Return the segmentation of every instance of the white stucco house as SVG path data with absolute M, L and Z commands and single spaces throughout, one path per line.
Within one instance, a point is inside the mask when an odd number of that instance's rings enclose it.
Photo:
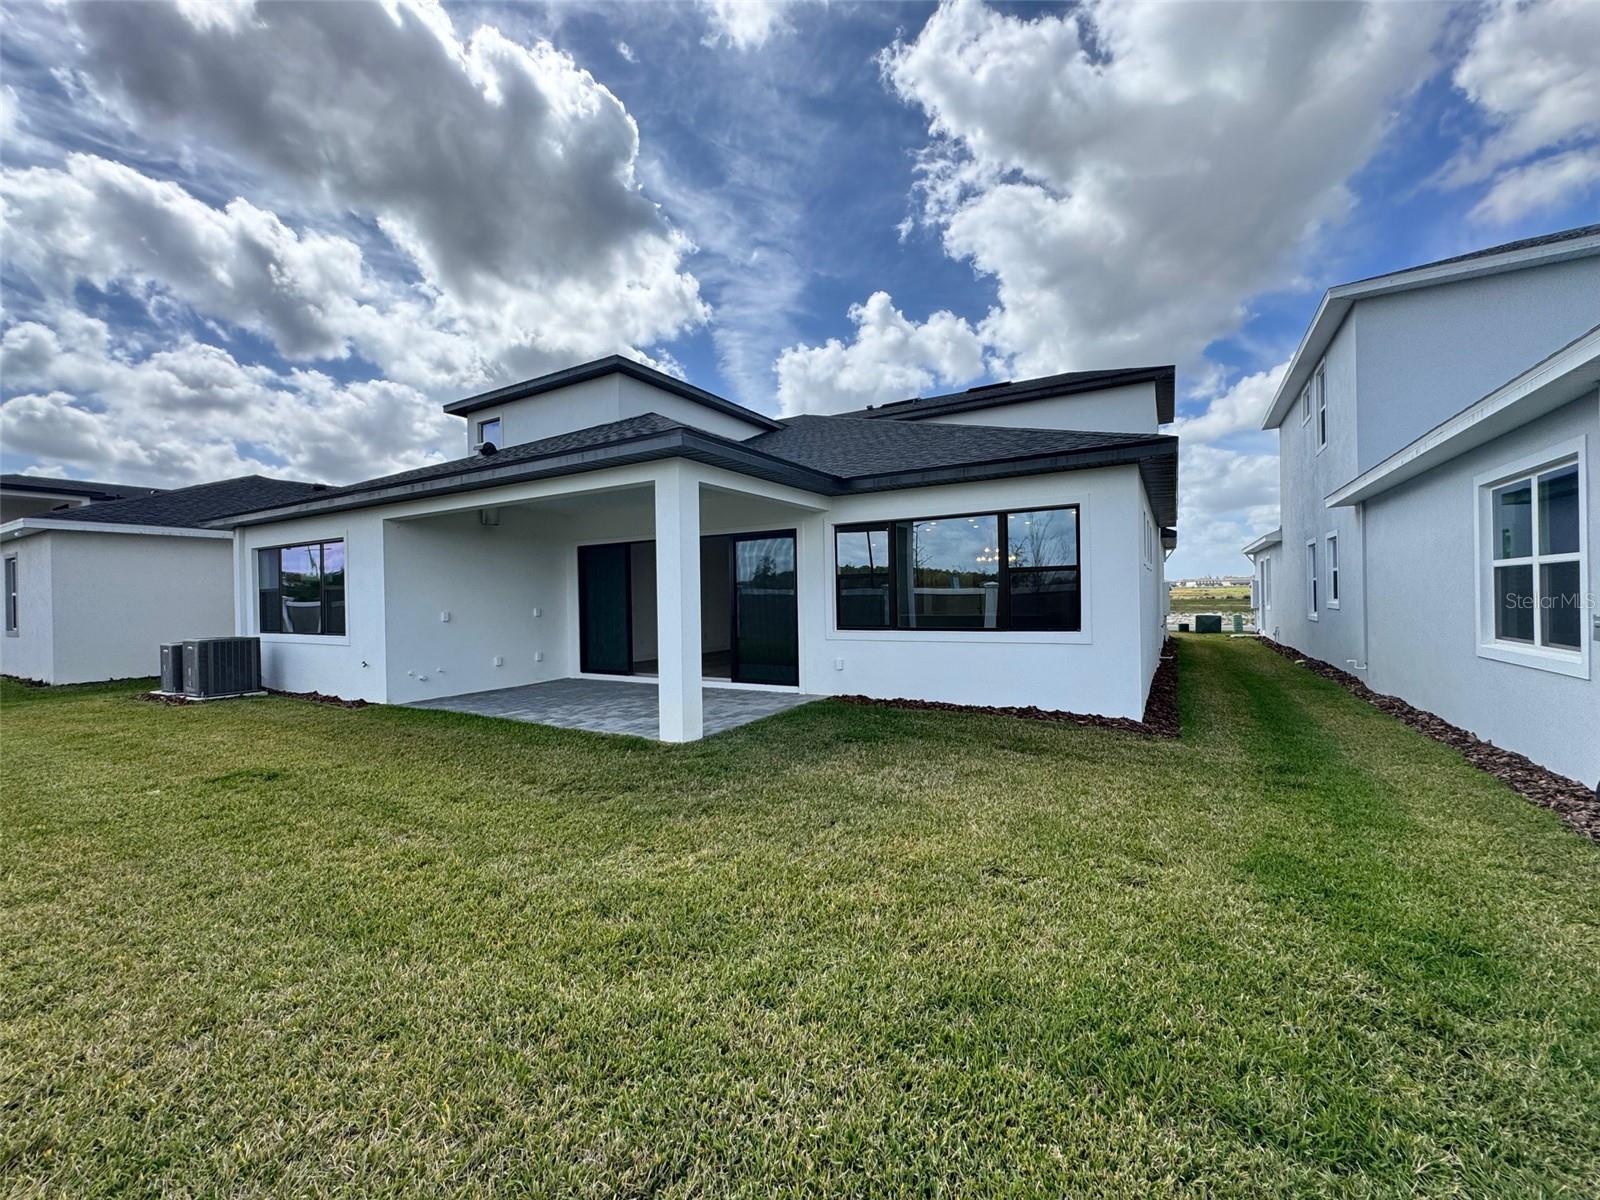
M 654 680 L 660 738 L 682 742 L 702 736 L 704 686 L 1044 708 L 1140 718 L 1159 657 L 1164 607 L 1163 552 L 1176 538 L 1177 439 L 1158 432 L 1174 416 L 1172 367 L 1077 373 L 907 401 L 843 415 L 774 419 L 617 356 L 448 404 L 464 423 L 466 457 L 207 523 L 233 533 L 237 633 L 260 636 L 266 686 L 399 704 L 566 679 Z
M 71 502 L 91 488 L 99 495 L 115 495 L 108 485 L 47 481 L 50 496 L 68 496 L 65 507 L 40 508 L 0 525 L 0 552 L 4 573 L 4 630 L 0 640 L 0 673 L 54 685 L 151 676 L 159 670 L 159 645 L 164 641 L 231 634 L 235 614 L 232 534 L 203 526 L 214 519 L 266 504 L 279 504 L 313 493 L 316 485 L 249 476 L 174 490 L 117 489 L 128 497 Z M 20 498 L 35 494 L 27 485 L 14 486 Z
M 1600 779 L 1600 689 L 1593 660 L 1600 571 L 1593 540 L 1600 493 L 1593 467 L 1600 427 L 1600 224 L 1555 233 L 1332 288 L 1326 293 L 1277 391 L 1263 426 L 1280 432 L 1281 527 L 1244 547 L 1255 563 L 1259 629 L 1267 636 L 1354 673 L 1379 693 L 1391 694 L 1590 786 Z

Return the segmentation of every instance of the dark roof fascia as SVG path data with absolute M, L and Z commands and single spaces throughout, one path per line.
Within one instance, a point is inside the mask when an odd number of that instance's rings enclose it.
M 835 477 L 741 446 L 738 442 L 688 427 L 648 434 L 554 456 L 517 462 L 500 468 L 481 468 L 245 513 L 208 523 L 208 527 L 233 528 L 399 503 L 571 475 L 673 457 L 683 457 L 820 494 L 840 494 L 840 481 Z
M 844 479 L 778 458 L 704 431 L 682 428 L 638 437 L 552 457 L 391 485 L 386 487 L 241 514 L 206 523 L 208 528 L 234 528 L 425 499 L 675 457 L 681 457 L 820 495 L 839 496 L 1120 465 L 1139 465 L 1159 521 L 1168 525 L 1176 521 L 1177 437 L 1166 435 L 1124 445 Z M 1171 486 L 1163 486 L 1162 460 L 1170 460 Z
M 776 420 L 687 383 L 621 356 L 610 356 L 605 358 L 459 400 L 443 406 L 447 414 L 464 416 L 483 409 L 537 395 L 614 373 L 618 373 L 765 429 L 773 431 L 782 427 Z
M 914 420 L 997 407 L 1066 395 L 1080 394 L 1149 382 L 1156 385 L 1158 424 L 1170 423 L 1175 417 L 1175 367 L 1170 365 L 1079 373 L 1079 378 L 1065 379 L 1061 376 L 1046 377 L 1019 383 L 895 402 L 837 415 L 875 419 Z
M 0 490 L 16 492 L 33 492 L 86 498 L 94 500 L 106 500 L 130 498 L 141 498 L 162 493 L 165 489 L 145 487 L 128 487 L 121 485 L 108 485 L 96 482 L 21 475 L 7 475 L 0 479 Z

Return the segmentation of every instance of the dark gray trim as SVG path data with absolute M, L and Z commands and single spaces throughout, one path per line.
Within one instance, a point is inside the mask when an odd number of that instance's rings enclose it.
M 106 501 L 160 494 L 166 489 L 147 487 L 136 487 L 117 484 L 8 473 L 0 476 L 0 491 L 22 493 L 36 493 L 84 498 L 97 501 Z
M 1171 365 L 1152 366 L 1069 373 L 1017 382 L 981 386 L 961 392 L 897 401 L 836 415 L 877 419 L 918 420 L 955 413 L 980 410 L 1059 396 L 1079 394 L 1146 382 L 1155 383 L 1158 424 L 1173 422 L 1175 415 L 1175 368 Z
M 445 405 L 444 410 L 447 414 L 465 416 L 480 410 L 533 396 L 614 373 L 621 374 L 767 430 L 780 429 L 780 422 L 668 375 L 618 355 L 611 356 L 465 398 Z
M 1177 437 L 1153 434 L 1149 439 L 1118 446 L 844 479 L 794 464 L 704 431 L 682 428 L 620 440 L 585 450 L 442 476 L 436 476 L 217 519 L 206 525 L 211 528 L 236 528 L 449 495 L 677 457 L 820 495 L 838 496 L 1122 465 L 1138 465 L 1158 523 L 1176 524 Z

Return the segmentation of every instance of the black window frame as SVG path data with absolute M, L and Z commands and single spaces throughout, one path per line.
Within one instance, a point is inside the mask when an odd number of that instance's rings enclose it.
M 20 631 L 19 577 L 20 569 L 17 554 L 4 556 L 3 578 L 4 596 L 4 632 L 9 635 L 17 635 Z
M 836 524 L 833 528 L 834 603 L 834 629 L 839 632 L 888 632 L 912 634 L 1031 633 L 1082 633 L 1084 581 L 1081 504 L 1047 504 L 1003 510 L 987 510 Z M 965 519 L 969 518 L 994 518 L 998 543 L 997 577 L 999 588 L 996 626 L 941 629 L 901 625 L 901 588 L 898 572 L 903 556 L 901 542 L 905 531 L 920 522 Z M 839 538 L 841 534 L 882 532 L 887 534 L 889 591 L 887 624 L 845 624 L 841 619 L 840 593 L 842 578 L 839 568 Z M 1017 626 L 1012 623 L 1011 575 L 1045 573 L 1073 568 L 1077 573 L 1077 622 L 1075 626 L 1043 627 L 1035 625 Z M 1026 512 L 1073 512 L 1076 563 L 1013 567 L 1010 562 L 1009 517 Z
M 502 443 L 500 435 L 503 431 L 502 417 L 497 416 L 477 420 L 475 427 L 477 432 L 476 442 L 479 446 L 491 441 L 498 449 Z M 497 425 L 496 437 L 492 439 L 484 437 L 484 427 L 491 424 Z
M 345 638 L 349 633 L 348 615 L 349 563 L 347 540 L 341 536 L 255 548 L 256 576 L 256 617 L 258 634 L 279 636 Z M 265 597 L 268 591 L 264 586 L 263 555 L 278 555 L 278 570 L 281 581 L 283 551 L 317 549 L 319 630 L 315 632 L 267 627 Z M 326 583 L 326 547 L 341 546 L 344 565 L 337 604 L 341 628 L 329 630 L 331 614 L 335 611 L 335 602 Z M 281 586 L 271 591 L 281 593 Z

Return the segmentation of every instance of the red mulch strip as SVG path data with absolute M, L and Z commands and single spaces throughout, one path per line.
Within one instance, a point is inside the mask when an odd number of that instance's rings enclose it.
M 1520 754 L 1499 747 L 1398 698 L 1377 693 L 1355 676 L 1329 664 L 1309 657 L 1289 647 L 1262 636 L 1262 644 L 1320 676 L 1336 682 L 1357 696 L 1426 736 L 1458 750 L 1473 765 L 1498 778 L 1532 803 L 1551 809 L 1573 830 L 1600 843 L 1600 795 L 1577 781 L 1552 772 Z
M 1177 706 L 1177 665 L 1175 653 L 1169 644 L 1164 650 L 1151 684 L 1143 721 L 1031 707 L 990 707 L 911 699 L 880 699 L 859 695 L 842 695 L 834 698 L 848 703 L 904 710 L 950 712 L 1005 716 L 1117 730 L 1165 738 L 1177 738 L 1180 734 Z

